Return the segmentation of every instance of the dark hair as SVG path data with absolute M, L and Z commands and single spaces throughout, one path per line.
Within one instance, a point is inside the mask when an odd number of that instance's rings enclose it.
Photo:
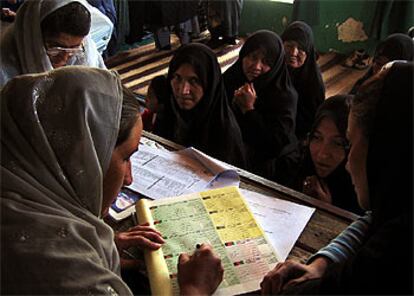
M 304 22 L 300 21 L 295 21 L 288 26 L 282 34 L 281 37 L 283 42 L 288 41 L 295 41 L 300 45 L 298 46 L 308 54 L 313 51 L 314 43 L 314 39 L 312 30 L 310 26 Z
M 247 39 L 240 51 L 239 56 L 242 59 L 252 53 L 256 51 L 260 51 L 264 56 L 267 64 L 272 67 L 276 64 L 280 56 L 284 57 L 285 54 L 282 40 L 276 33 L 266 30 L 259 30 L 247 38 Z
M 43 37 L 48 36 L 55 37 L 60 33 L 64 33 L 75 36 L 85 36 L 89 33 L 91 25 L 91 15 L 87 8 L 80 3 L 76 2 L 72 2 L 56 10 L 50 14 L 45 17 L 41 22 L 41 28 Z
M 169 70 L 167 78 L 168 83 L 172 80 L 173 76 L 178 69 L 184 64 L 188 64 L 192 66 L 196 75 L 197 75 L 204 92 L 206 92 L 208 88 L 208 83 L 209 79 L 213 76 L 213 69 L 207 67 L 208 63 L 208 55 L 201 51 L 200 51 L 198 55 L 188 53 L 194 50 L 192 46 L 182 46 L 176 53 L 171 61 L 169 65 Z
M 164 75 L 160 75 L 155 77 L 151 80 L 151 81 L 148 88 L 148 92 L 151 89 L 157 98 L 158 102 L 158 104 L 164 104 L 167 99 L 168 99 L 169 93 L 169 87 L 167 79 L 168 78 Z
M 132 129 L 136 123 L 139 118 L 140 120 L 140 105 L 133 92 L 124 86 L 123 87 L 123 97 L 121 114 L 120 125 L 116 145 L 117 146 L 121 145 L 123 142 L 127 140 L 130 134 Z
M 353 99 L 351 103 L 352 116 L 356 121 L 356 123 L 366 137 L 370 136 L 374 123 L 374 119 L 376 115 L 376 108 L 378 100 L 380 96 L 383 83 L 383 76 L 374 76 L 363 84 Z
M 414 49 L 414 44 L 412 38 L 405 34 L 399 33 L 390 34 L 386 39 L 379 43 L 377 47 L 374 55 L 374 59 L 380 57 L 378 56 L 383 56 L 390 60 L 390 61 L 395 60 L 403 60 L 412 61 L 414 57 L 413 53 Z
M 316 129 L 324 118 L 328 118 L 332 120 L 335 124 L 341 136 L 345 139 L 348 122 L 348 113 L 349 115 L 351 101 L 353 97 L 352 95 L 336 95 L 326 99 L 320 106 L 317 111 L 315 115 L 315 119 L 309 134 L 312 136 Z

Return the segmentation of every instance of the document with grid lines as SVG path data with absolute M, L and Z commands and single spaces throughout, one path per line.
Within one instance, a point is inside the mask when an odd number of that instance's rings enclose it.
M 166 242 L 159 251 L 146 251 L 145 258 L 153 295 L 178 295 L 177 270 L 177 263 L 179 255 L 184 252 L 191 254 L 195 249 L 196 244 L 209 243 L 213 248 L 215 253 L 221 258 L 224 269 L 224 279 L 215 294 L 220 295 L 234 295 L 259 290 L 261 282 L 265 274 L 271 270 L 279 260 L 276 252 L 266 237 L 264 232 L 255 219 L 238 188 L 232 186 L 160 200 L 140 200 L 136 206 L 139 224 L 147 222 L 161 232 Z

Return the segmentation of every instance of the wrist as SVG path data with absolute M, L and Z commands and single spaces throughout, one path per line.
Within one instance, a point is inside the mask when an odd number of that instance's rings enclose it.
M 242 113 L 244 114 L 248 112 L 249 111 L 255 110 L 254 109 L 254 107 L 252 106 L 245 106 L 240 108 Z
M 184 286 L 180 286 L 180 295 L 185 296 L 193 295 L 202 296 L 207 295 L 212 295 L 204 291 L 198 287 L 191 285 L 182 285 Z
M 309 265 L 313 267 L 312 268 L 316 269 L 321 275 L 323 275 L 327 268 L 332 262 L 329 258 L 323 256 L 319 256 L 313 260 Z

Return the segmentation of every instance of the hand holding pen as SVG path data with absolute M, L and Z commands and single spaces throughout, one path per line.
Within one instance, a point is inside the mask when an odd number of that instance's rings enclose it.
M 208 244 L 198 244 L 194 253 L 191 255 L 184 253 L 181 254 L 178 261 L 178 280 L 181 295 L 211 295 L 217 289 L 223 278 L 224 269 L 221 263 L 221 259 L 213 253 L 212 247 Z

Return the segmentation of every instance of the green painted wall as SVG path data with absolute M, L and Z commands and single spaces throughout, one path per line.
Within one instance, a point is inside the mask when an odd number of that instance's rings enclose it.
M 244 0 L 241 18 L 240 31 L 241 35 L 246 35 L 260 29 L 266 29 L 271 30 L 279 34 L 281 34 L 286 26 L 290 22 L 292 11 L 292 4 L 277 2 L 266 0 Z
M 332 50 L 347 54 L 356 49 L 362 48 L 372 53 L 379 40 L 371 34 L 375 11 L 379 1 L 335 0 L 324 0 L 319 2 L 319 24 L 312 26 L 315 37 L 315 44 L 319 51 L 324 52 Z M 286 26 L 291 20 L 293 8 L 292 4 L 266 0 L 245 0 L 242 13 L 240 31 L 241 35 L 247 35 L 259 29 L 268 29 L 281 34 Z M 405 7 L 399 11 L 395 9 L 391 10 L 389 15 L 382 23 L 389 25 L 384 32 L 385 36 L 395 31 L 406 32 L 412 26 L 414 26 L 414 1 L 405 1 Z M 367 35 L 368 39 L 363 41 L 355 41 L 347 42 L 339 39 L 338 31 L 338 27 L 351 18 L 355 20 L 354 24 L 361 23 L 363 32 Z M 352 35 L 351 40 L 356 39 Z

